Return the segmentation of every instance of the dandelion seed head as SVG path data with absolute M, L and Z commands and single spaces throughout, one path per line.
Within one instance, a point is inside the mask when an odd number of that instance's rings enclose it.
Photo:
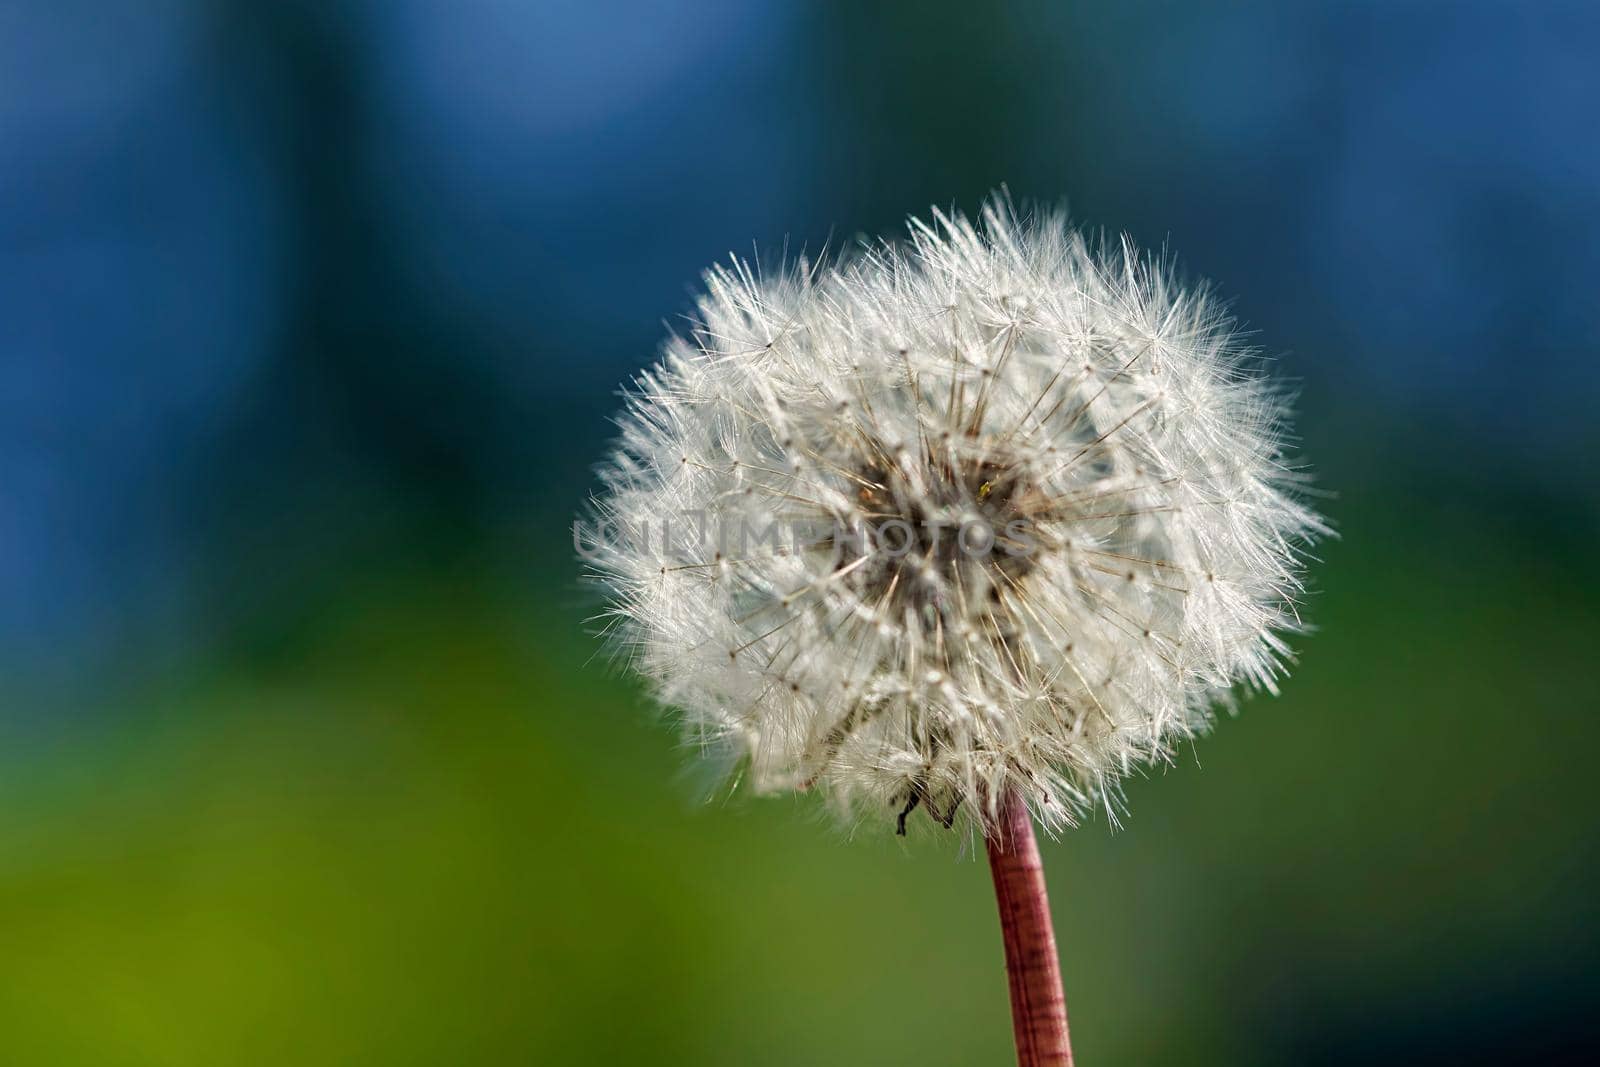
M 584 553 L 607 592 L 615 639 L 696 741 L 735 758 L 757 791 L 821 789 L 838 805 L 900 826 L 919 809 L 946 826 L 965 816 L 990 833 L 1003 797 L 1015 789 L 1047 828 L 1059 829 L 1096 805 L 1114 812 L 1117 780 L 1203 730 L 1239 689 L 1275 689 L 1298 618 L 1303 548 L 1324 526 L 1298 498 L 1302 477 L 1284 457 L 1282 396 L 1256 372 L 1232 322 L 1205 289 L 1179 286 L 1168 267 L 1123 243 L 1091 242 L 1056 212 L 1025 218 L 997 197 L 976 222 L 943 213 L 912 222 L 908 242 L 875 244 L 828 263 L 797 262 L 769 275 L 738 259 L 708 271 L 694 322 L 635 383 L 592 517 L 597 531 Z

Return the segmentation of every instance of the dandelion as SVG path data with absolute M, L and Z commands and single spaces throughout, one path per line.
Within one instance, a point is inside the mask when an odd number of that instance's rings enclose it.
M 1121 777 L 1203 731 L 1240 690 L 1275 690 L 1298 619 L 1303 546 L 1324 527 L 1298 499 L 1302 477 L 1284 457 L 1281 395 L 1256 373 L 1231 321 L 1205 288 L 1181 288 L 1166 262 L 1145 258 L 1128 243 L 1091 242 L 1056 212 L 1025 218 L 997 196 L 974 222 L 939 212 L 910 224 L 910 241 L 873 243 L 830 263 L 801 260 L 769 275 L 739 259 L 708 272 L 694 323 L 635 384 L 582 549 L 610 596 L 609 630 L 691 735 L 761 792 L 818 790 L 847 815 L 906 830 L 913 818 L 983 836 L 1000 898 L 1021 1062 L 1070 1062 L 1057 963 L 1031 822 L 1057 833 L 1096 806 L 1116 821 Z

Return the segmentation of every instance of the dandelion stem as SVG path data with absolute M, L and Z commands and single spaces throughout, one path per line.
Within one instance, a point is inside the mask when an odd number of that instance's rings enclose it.
M 987 849 L 996 894 L 1004 944 L 1016 1047 L 1019 1067 L 1071 1066 L 1072 1062 L 1064 997 L 1041 860 L 1028 808 L 1014 791 L 1003 801 L 997 832 L 988 838 Z

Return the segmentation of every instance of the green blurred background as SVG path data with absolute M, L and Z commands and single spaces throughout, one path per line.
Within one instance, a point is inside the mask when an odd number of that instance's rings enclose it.
M 1044 847 L 1077 1049 L 1085 1064 L 1507 1063 L 1590 1052 L 1600 956 L 1600 813 L 1592 758 L 1600 733 L 1597 436 L 1600 263 L 1600 11 L 1558 3 L 905 4 L 143 0 L 0 3 L 0 1063 L 13 1064 L 1007 1063 L 1011 1036 L 986 867 L 957 841 L 840 832 L 809 801 L 713 796 L 669 727 L 596 652 L 568 525 L 590 489 L 619 384 L 646 363 L 701 267 L 735 249 L 817 246 L 896 229 L 931 203 L 972 209 L 998 183 L 1179 255 L 1187 270 L 1213 277 L 1302 396 L 1298 427 L 1343 539 L 1323 546 L 1301 663 L 1278 700 L 1253 700 L 1176 764 L 1131 782 L 1124 830 L 1093 822 Z

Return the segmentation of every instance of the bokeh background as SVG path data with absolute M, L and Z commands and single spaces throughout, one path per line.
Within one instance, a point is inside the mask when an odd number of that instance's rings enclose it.
M 0 1062 L 30 1064 L 1004 1064 L 1011 1035 L 987 869 L 958 843 L 841 834 L 806 801 L 706 797 L 672 731 L 594 651 L 568 525 L 590 490 L 619 385 L 647 362 L 703 267 L 732 250 L 816 247 L 888 231 L 931 204 L 971 209 L 997 184 L 1178 255 L 1189 272 L 1212 277 L 1302 393 L 1298 428 L 1343 539 L 1324 546 L 1301 664 L 1280 700 L 1255 700 L 1170 769 L 1132 782 L 1125 830 L 1094 822 L 1045 847 L 1077 1049 L 1086 1064 L 1507 1063 L 1592 1050 L 1600 942 L 1599 683 L 1600 432 L 1600 9 L 1589 3 L 774 3 L 460 0 L 0 0 Z

